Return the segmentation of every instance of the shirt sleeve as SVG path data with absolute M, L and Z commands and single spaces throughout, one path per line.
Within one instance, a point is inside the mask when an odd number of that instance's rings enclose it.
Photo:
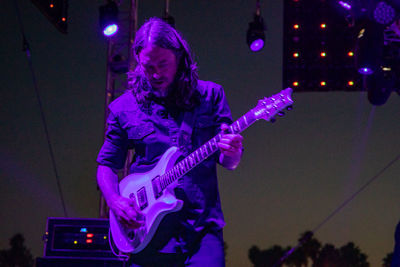
M 214 102 L 213 104 L 214 114 L 215 121 L 217 125 L 217 130 L 216 128 L 217 134 L 220 130 L 221 123 L 225 123 L 229 125 L 232 123 L 231 111 L 229 106 L 222 86 L 218 86 L 215 90 L 213 98 Z
M 97 162 L 101 165 L 107 166 L 115 169 L 119 169 L 123 168 L 128 148 L 128 140 L 126 131 L 122 128 L 118 120 L 118 117 L 111 111 L 107 120 L 107 128 L 104 143 L 99 153 L 97 158 Z

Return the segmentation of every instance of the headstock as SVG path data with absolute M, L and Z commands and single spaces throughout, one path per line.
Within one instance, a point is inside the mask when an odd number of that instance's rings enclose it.
M 284 115 L 283 111 L 284 109 L 291 110 L 291 106 L 293 103 L 291 96 L 292 90 L 291 88 L 287 88 L 276 94 L 270 97 L 259 100 L 257 106 L 253 110 L 254 116 L 258 119 L 265 119 L 263 120 L 274 122 L 274 115 L 282 116 Z

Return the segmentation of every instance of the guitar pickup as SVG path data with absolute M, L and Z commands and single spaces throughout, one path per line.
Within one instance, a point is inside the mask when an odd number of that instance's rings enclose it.
M 152 184 L 154 196 L 157 200 L 162 194 L 162 190 L 160 181 L 160 177 L 159 175 L 157 176 L 156 177 L 152 179 Z
M 148 205 L 148 203 L 146 191 L 144 186 L 137 191 L 137 195 L 139 207 L 141 210 L 145 209 Z

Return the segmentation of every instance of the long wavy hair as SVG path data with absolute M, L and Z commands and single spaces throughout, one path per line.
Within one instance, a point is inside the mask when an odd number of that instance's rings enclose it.
M 147 45 L 154 45 L 162 48 L 171 50 L 177 58 L 178 62 L 177 72 L 175 76 L 175 80 L 172 85 L 173 89 L 169 93 L 167 97 L 167 102 L 179 108 L 186 109 L 191 109 L 199 103 L 197 88 L 198 77 L 197 66 L 193 59 L 189 45 L 175 29 L 167 23 L 158 18 L 150 18 L 137 32 L 133 47 L 133 51 L 136 61 L 139 62 L 139 54 Z M 152 88 L 139 63 L 133 73 L 128 73 L 128 78 L 129 88 L 137 99 L 138 103 L 145 103 L 152 97 Z

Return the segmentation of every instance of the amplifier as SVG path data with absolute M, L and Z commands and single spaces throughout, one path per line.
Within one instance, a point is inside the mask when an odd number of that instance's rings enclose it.
M 81 218 L 61 218 L 49 217 L 47 220 L 46 232 L 44 238 L 44 257 L 47 258 L 51 257 L 56 258 L 64 257 L 89 258 L 99 259 L 103 258 L 112 259 L 119 259 L 119 257 L 115 256 L 110 247 L 109 240 L 109 219 Z M 127 258 L 127 256 L 123 256 L 120 258 Z

